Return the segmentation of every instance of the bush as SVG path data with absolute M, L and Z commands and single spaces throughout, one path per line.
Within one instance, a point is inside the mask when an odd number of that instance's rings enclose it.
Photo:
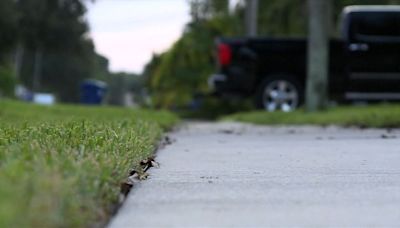
M 8 66 L 0 66 L 0 97 L 4 96 L 7 97 L 13 97 L 14 95 L 14 90 L 16 82 L 15 77 L 14 71 Z
M 199 119 L 214 120 L 219 118 L 223 116 L 239 112 L 251 111 L 255 108 L 252 105 L 251 100 L 247 99 L 224 99 L 217 97 L 206 96 L 197 99 L 195 105 L 190 106 L 185 109 L 180 109 L 176 110 L 178 115 L 183 118 L 195 119 Z

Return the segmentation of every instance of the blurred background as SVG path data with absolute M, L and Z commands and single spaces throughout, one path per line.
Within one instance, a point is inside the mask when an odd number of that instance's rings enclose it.
M 228 102 L 208 96 L 207 78 L 215 70 L 214 49 L 214 39 L 219 36 L 245 36 L 245 0 L 56 0 L 0 0 L 0 96 L 47 104 L 66 103 L 103 104 L 137 107 L 165 108 L 177 111 L 186 115 L 196 115 L 204 117 L 213 117 L 221 113 L 229 113 L 238 110 L 252 109 L 251 102 L 242 101 Z M 274 37 L 305 37 L 307 32 L 307 0 L 260 0 L 258 8 L 258 35 Z M 338 35 L 337 23 L 342 8 L 347 5 L 376 4 L 400 4 L 395 0 L 335 0 L 332 24 L 333 37 Z

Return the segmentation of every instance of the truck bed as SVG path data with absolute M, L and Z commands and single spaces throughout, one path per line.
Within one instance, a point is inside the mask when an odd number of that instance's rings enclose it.
M 298 77 L 300 82 L 305 83 L 307 60 L 307 42 L 305 38 L 222 38 L 217 42 L 228 44 L 232 49 L 232 62 L 230 66 L 225 68 L 221 66 L 220 73 L 229 75 L 236 74 L 237 76 L 230 84 L 237 88 L 241 92 L 249 92 L 254 91 L 256 86 L 267 76 L 275 74 L 290 74 Z M 339 39 L 330 40 L 329 80 L 330 90 L 335 91 L 339 89 L 338 85 L 343 85 L 344 75 L 346 70 L 344 62 L 346 58 L 344 51 L 345 42 Z M 240 70 L 245 72 L 236 72 Z

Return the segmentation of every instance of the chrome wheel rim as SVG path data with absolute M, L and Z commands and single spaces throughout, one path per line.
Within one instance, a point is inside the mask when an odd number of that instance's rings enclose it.
M 266 110 L 271 112 L 276 111 L 290 112 L 296 109 L 299 103 L 299 96 L 298 91 L 295 86 L 291 82 L 284 80 L 277 80 L 273 81 L 267 85 L 264 91 L 263 98 L 263 103 Z

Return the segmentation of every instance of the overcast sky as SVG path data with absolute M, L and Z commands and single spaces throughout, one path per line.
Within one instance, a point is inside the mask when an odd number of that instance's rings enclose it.
M 153 53 L 159 53 L 167 49 L 180 37 L 185 25 L 190 19 L 188 4 L 186 0 L 97 0 L 95 4 L 89 4 L 89 9 L 88 18 L 91 29 L 91 36 L 94 40 L 97 52 L 107 57 L 110 61 L 110 67 L 112 71 L 124 71 L 140 73 L 145 65 L 150 59 Z

